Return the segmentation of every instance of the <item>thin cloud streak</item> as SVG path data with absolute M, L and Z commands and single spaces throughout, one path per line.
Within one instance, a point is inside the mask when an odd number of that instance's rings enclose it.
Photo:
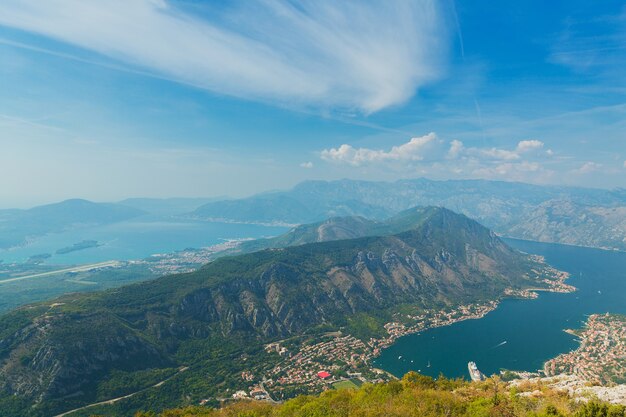
M 132 70 L 145 71 L 221 94 L 274 103 L 329 108 L 353 108 L 368 113 L 405 102 L 413 96 L 418 88 L 441 76 L 443 56 L 447 45 L 447 29 L 442 12 L 435 0 L 380 2 L 362 2 L 306 1 L 296 6 L 286 0 L 273 0 L 237 3 L 226 15 L 206 20 L 186 13 L 165 1 L 149 0 L 126 1 L 64 0 L 7 0 L 0 3 L 0 24 L 35 33 L 99 53 L 130 66 Z

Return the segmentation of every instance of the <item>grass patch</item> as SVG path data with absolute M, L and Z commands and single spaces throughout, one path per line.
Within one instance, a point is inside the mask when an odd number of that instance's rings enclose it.
M 344 381 L 339 381 L 332 384 L 333 388 L 337 390 L 348 389 L 358 389 L 361 384 L 360 381 L 348 380 L 342 380 Z

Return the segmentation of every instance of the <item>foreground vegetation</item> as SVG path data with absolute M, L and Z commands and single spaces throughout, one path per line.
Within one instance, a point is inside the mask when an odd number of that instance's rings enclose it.
M 547 387 L 531 383 L 516 389 L 510 389 L 496 377 L 480 383 L 474 383 L 443 378 L 436 380 L 414 373 L 408 373 L 402 380 L 379 384 L 367 384 L 358 389 L 330 390 L 318 396 L 301 396 L 279 405 L 248 401 L 235 403 L 220 409 L 212 409 L 204 407 L 191 407 L 165 411 L 160 414 L 149 412 L 138 412 L 135 417 L 287 417 L 364 416 L 443 417 L 447 416 L 462 417 L 488 417 L 492 416 L 515 417 L 571 416 L 576 417 L 626 417 L 626 407 L 593 401 L 585 402 L 571 400 L 565 393 L 552 390 Z

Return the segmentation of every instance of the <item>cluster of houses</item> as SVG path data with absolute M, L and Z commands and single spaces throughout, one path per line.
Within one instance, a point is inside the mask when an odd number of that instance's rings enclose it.
M 212 259 L 215 253 L 236 247 L 241 242 L 237 240 L 231 240 L 219 244 L 204 248 L 198 249 L 188 249 L 170 253 L 156 254 L 144 260 L 137 260 L 129 261 L 130 264 L 146 266 L 150 271 L 156 275 L 161 275 L 190 272 L 195 271 L 198 267 L 207 263 Z
M 564 271 L 560 271 L 546 264 L 544 257 L 537 255 L 529 255 L 533 260 L 544 265 L 541 270 L 533 269 L 531 271 L 536 274 L 538 278 L 544 277 L 540 281 L 548 285 L 548 289 L 550 292 L 565 293 L 575 292 L 576 288 L 564 282 L 569 278 L 570 274 Z
M 298 352 L 276 366 L 270 372 L 278 385 L 302 385 L 312 388 L 322 388 L 333 379 L 332 373 L 341 370 L 350 369 L 359 364 L 367 361 L 371 355 L 371 349 L 360 340 L 348 335 L 349 336 L 337 336 L 321 342 L 304 346 Z M 273 345 L 271 349 L 278 349 Z
M 286 356 L 290 353 L 286 347 L 281 346 L 281 344 L 277 342 L 274 343 L 271 343 L 265 346 L 265 351 L 268 353 L 274 352 L 279 354 L 281 356 Z
M 588 319 L 585 329 L 577 334 L 581 339 L 581 343 L 578 349 L 558 356 L 544 364 L 544 372 L 549 376 L 560 374 L 573 374 L 585 380 L 605 383 L 620 382 L 626 380 L 626 325 L 626 318 L 607 315 L 591 315 Z
M 249 392 L 242 390 L 237 391 L 231 396 L 235 400 L 249 399 L 260 400 L 266 400 L 270 398 L 266 390 L 256 386 L 250 388 Z

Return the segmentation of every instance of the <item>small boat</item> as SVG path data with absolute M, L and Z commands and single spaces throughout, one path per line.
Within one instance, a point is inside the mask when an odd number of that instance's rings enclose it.
M 399 357 L 398 355 L 398 360 L 401 360 L 402 358 L 401 354 Z
M 431 366 L 431 364 L 429 360 L 427 366 L 429 369 Z

